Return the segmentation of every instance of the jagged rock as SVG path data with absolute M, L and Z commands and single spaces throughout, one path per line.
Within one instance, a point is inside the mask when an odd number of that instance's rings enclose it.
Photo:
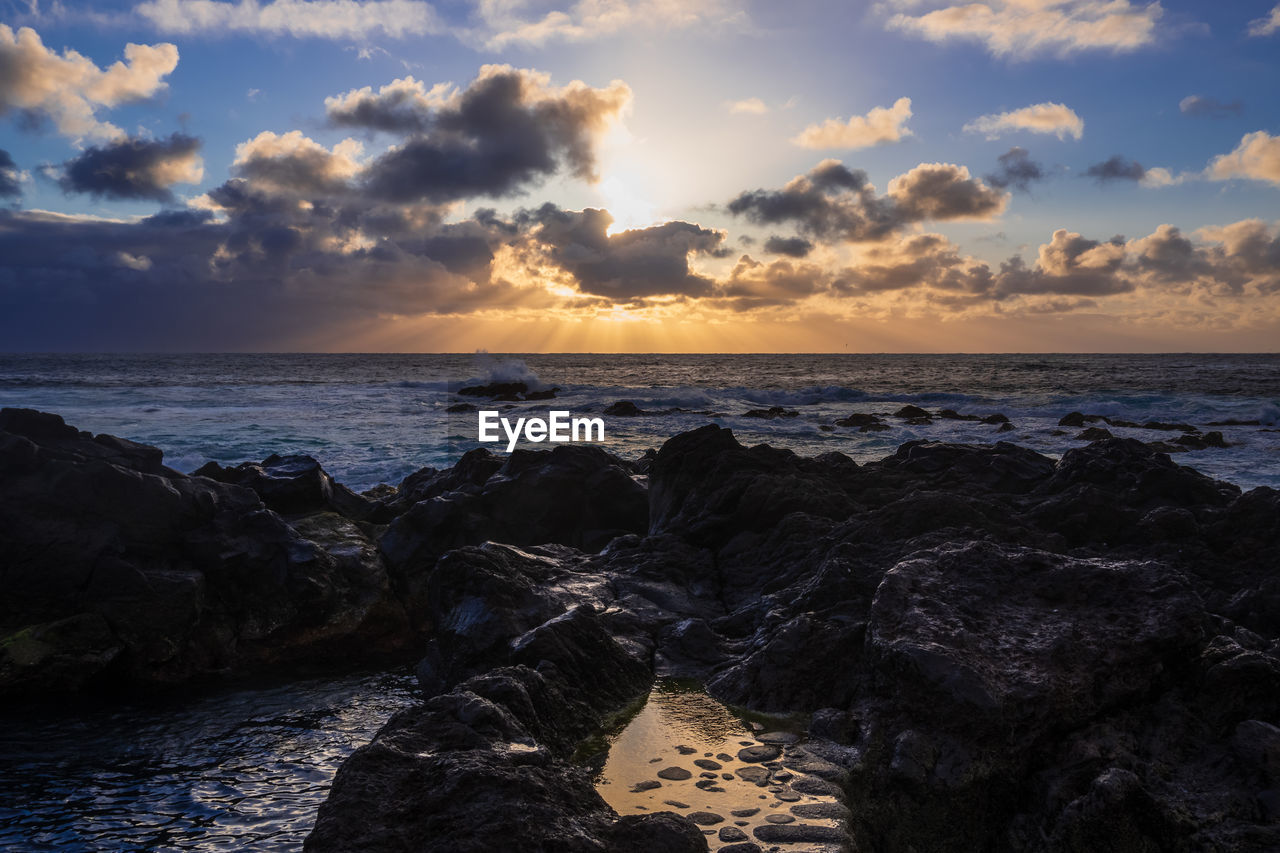
M 604 409 L 603 414 L 607 416 L 622 417 L 628 417 L 648 414 L 631 401 L 618 401 L 611 404 Z
M 299 516 L 290 524 L 265 506 L 253 489 L 167 470 L 159 450 L 106 436 L 95 438 L 65 425 L 59 417 L 22 409 L 0 411 L 0 567 L 0 693 L 72 690 L 89 685 L 180 682 L 201 675 L 239 673 L 287 663 L 344 664 L 397 652 L 415 641 L 381 560 L 365 534 L 347 518 L 329 511 Z M 300 488 L 287 476 L 254 478 L 265 492 L 295 509 L 335 507 L 338 503 L 322 470 L 303 465 Z
M 894 417 L 909 419 L 929 419 L 932 417 L 929 412 L 919 407 L 912 405 L 905 405 L 894 413 Z
M 883 426 L 884 425 L 880 417 L 876 415 L 868 413 L 859 413 L 855 412 L 842 419 L 835 421 L 836 426 L 847 427 L 857 427 L 862 428 Z
M 773 406 L 766 409 L 755 409 L 744 412 L 743 417 L 772 420 L 778 418 L 794 418 L 799 416 L 799 412 L 795 410 L 790 410 L 780 406 Z

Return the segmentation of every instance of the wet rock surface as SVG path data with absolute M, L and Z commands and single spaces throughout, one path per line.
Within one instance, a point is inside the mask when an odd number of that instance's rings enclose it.
M 793 849 L 1143 851 L 1280 849 L 1280 493 L 1263 487 L 1243 494 L 1132 438 L 1099 438 L 1056 461 L 1003 441 L 990 447 L 907 442 L 886 460 L 860 465 L 837 453 L 807 459 L 769 447 L 741 447 L 729 431 L 712 425 L 672 438 L 646 463 L 647 481 L 634 464 L 595 451 L 476 455 L 447 471 L 420 471 L 394 492 L 351 500 L 307 463 L 282 457 L 190 478 L 167 469 L 156 450 L 62 425 L 59 418 L 9 409 L 0 416 L 1 684 L 11 694 L 87 685 L 172 680 L 415 645 L 424 704 L 397 716 L 341 769 L 307 848 L 313 850 L 704 850 L 709 839 L 731 851 L 799 844 Z M 722 769 L 703 781 L 694 762 L 673 751 L 658 770 L 686 767 L 690 782 L 752 787 L 790 824 L 702 808 L 702 802 L 664 788 L 649 791 L 665 811 L 618 818 L 573 757 L 579 743 L 643 693 L 655 675 L 698 678 L 718 700 L 763 712 L 806 715 L 812 722 L 801 743 L 765 743 L 750 735 L 712 753 Z M 809 834 L 805 797 L 831 796 L 829 833 Z M 1077 412 L 1062 425 L 1082 430 L 1118 424 Z M 720 841 L 719 830 L 751 821 L 749 840 Z M 775 759 L 739 762 L 738 749 L 770 747 Z M 704 830 L 687 819 L 709 810 L 725 820 Z

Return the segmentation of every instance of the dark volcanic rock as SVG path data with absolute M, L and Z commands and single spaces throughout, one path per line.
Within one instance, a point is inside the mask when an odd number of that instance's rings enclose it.
M 646 414 L 646 412 L 630 401 L 617 401 L 606 407 L 603 412 L 606 416 L 623 417 L 637 416 Z
M 794 418 L 799 416 L 799 412 L 795 410 L 789 410 L 780 406 L 775 406 L 765 409 L 756 409 L 750 410 L 744 413 L 743 417 L 762 419 Z
M 313 457 L 302 455 L 279 456 L 273 454 L 259 463 L 246 462 L 234 467 L 224 467 L 212 461 L 194 472 L 193 476 L 203 476 L 220 482 L 243 486 L 253 490 L 268 508 L 285 515 L 301 514 L 320 511 L 332 511 L 356 520 L 389 521 L 389 514 L 379 513 L 380 506 L 334 481 Z
M 842 419 L 836 420 L 835 425 L 843 427 L 855 427 L 865 429 L 874 429 L 886 426 L 878 415 L 866 413 L 859 413 L 855 412 Z
M 639 466 L 582 446 L 500 457 L 477 451 L 446 471 L 423 470 L 369 504 L 397 516 L 384 530 L 326 495 L 324 473 L 309 461 L 225 469 L 252 487 L 170 472 L 155 449 L 79 433 L 51 415 L 0 413 L 0 683 L 13 693 L 105 680 L 124 684 L 355 655 L 414 643 L 427 701 L 393 720 L 341 769 L 307 846 L 312 850 L 703 850 L 703 829 L 670 812 L 618 819 L 591 787 L 588 767 L 569 761 L 579 744 L 646 689 L 653 674 L 699 678 L 718 699 L 762 711 L 810 715 L 808 739 L 766 745 L 741 757 L 718 755 L 703 788 L 759 783 L 775 814 L 810 815 L 804 796 L 833 797 L 824 828 L 797 822 L 753 829 L 759 841 L 882 851 L 1272 851 L 1280 846 L 1280 492 L 1217 483 L 1135 439 L 1104 438 L 1051 459 L 1010 443 L 971 446 L 911 441 L 883 460 L 861 465 L 836 452 L 809 459 L 766 446 L 746 448 L 715 424 L 673 437 Z
M 200 477 L 189 477 L 163 467 L 160 451 L 113 437 L 81 434 L 55 416 L 8 408 L 0 413 L 0 576 L 0 692 L 71 690 L 92 683 L 179 682 L 196 675 L 240 672 L 288 663 L 340 664 L 385 657 L 413 641 L 403 609 L 374 545 L 354 522 L 330 510 L 355 506 L 358 517 L 367 501 L 336 489 L 318 466 L 283 459 L 247 476 L 273 500 L 299 514 L 288 522 L 266 507 L 253 489 Z
M 907 405 L 900 408 L 893 416 L 906 419 L 928 419 L 932 417 L 929 412 L 919 407 L 912 405 Z

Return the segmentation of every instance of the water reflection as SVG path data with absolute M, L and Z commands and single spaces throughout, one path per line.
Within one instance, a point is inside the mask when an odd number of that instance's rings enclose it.
M 115 850 L 124 849 L 296 851 L 300 849 L 339 764 L 357 747 L 367 742 L 392 713 L 414 702 L 414 679 L 406 673 L 347 676 L 258 689 L 244 689 L 126 704 L 0 711 L 0 849 L 45 850 Z
M 595 781 L 598 792 L 622 815 L 669 811 L 683 814 L 702 827 L 711 847 L 754 841 L 766 849 L 819 851 L 847 851 L 847 812 L 840 789 L 830 781 L 839 769 L 808 753 L 799 734 L 782 731 L 757 733 L 752 725 L 694 685 L 660 680 L 638 712 L 606 736 L 607 755 Z

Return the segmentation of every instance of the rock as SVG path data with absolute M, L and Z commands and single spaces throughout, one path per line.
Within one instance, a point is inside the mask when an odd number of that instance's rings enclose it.
M 468 386 L 464 388 L 458 388 L 458 392 L 464 397 L 488 397 L 494 400 L 519 400 L 530 388 L 523 382 L 491 382 L 482 386 Z
M 765 744 L 780 745 L 784 746 L 794 744 L 800 740 L 799 736 L 790 732 L 775 731 L 757 734 L 756 739 Z
M 287 522 L 248 487 L 178 473 L 163 466 L 161 451 L 121 439 L 79 433 L 56 416 L 27 410 L 0 410 L 0 565 L 4 566 L 0 616 L 0 695 L 181 682 L 198 676 L 240 674 L 286 665 L 344 666 L 396 656 L 416 641 L 383 564 L 363 530 L 333 510 L 366 505 L 365 499 L 335 488 L 313 459 L 298 465 L 276 456 L 255 482 L 282 507 L 322 509 Z
M 838 419 L 835 423 L 836 426 L 847 427 L 858 427 L 862 428 L 883 426 L 883 423 L 879 416 L 867 413 L 859 413 L 855 412 L 842 419 Z
M 1005 415 L 1001 413 L 995 413 L 981 418 L 981 423 L 994 424 L 1004 424 L 1009 423 L 1009 418 Z
M 976 421 L 980 419 L 975 415 L 963 415 L 952 409 L 945 408 L 938 411 L 938 416 L 943 419 L 950 420 L 955 420 Z
M 927 419 L 932 417 L 929 412 L 919 407 L 912 405 L 905 405 L 894 413 L 894 417 L 908 419 L 923 418 Z
M 1108 429 L 1097 427 L 1091 427 L 1079 433 L 1075 438 L 1076 440 L 1092 442 L 1114 438 L 1112 434 Z
M 1015 430 L 1017 428 L 1011 423 L 1007 422 L 1003 422 L 1000 426 L 997 431 L 1001 433 Z
M 670 766 L 658 771 L 658 778 L 674 781 L 681 781 L 686 780 L 692 777 L 692 773 L 687 769 L 676 766 Z
M 634 784 L 630 791 L 633 793 L 640 793 L 662 787 L 662 783 L 656 780 L 643 780 Z
M 604 409 L 603 414 L 607 416 L 620 417 L 626 417 L 637 416 L 646 414 L 647 413 L 630 401 L 619 401 L 611 404 Z
M 773 406 L 766 409 L 755 409 L 744 412 L 743 417 L 761 419 L 794 418 L 799 416 L 799 412 L 795 410 L 790 410 L 780 406 Z
M 776 813 L 767 815 L 765 819 L 767 823 L 778 825 L 783 825 L 795 822 L 796 818 L 789 814 Z
M 704 759 L 697 759 L 693 762 L 696 766 L 705 770 L 712 771 L 720 770 L 724 766 L 713 760 L 702 758 Z
M 753 834 L 756 839 L 768 844 L 807 843 L 847 844 L 850 837 L 842 830 L 837 828 L 811 824 L 795 823 L 782 825 L 770 823 L 754 828 Z
M 302 455 L 281 456 L 272 454 L 260 463 L 243 463 L 234 467 L 223 467 L 214 462 L 208 463 L 192 474 L 252 489 L 270 509 L 285 515 L 292 515 L 323 511 L 332 511 L 356 520 L 389 520 L 385 517 L 373 518 L 376 506 L 357 494 L 334 482 L 313 457 Z
M 737 759 L 745 763 L 759 763 L 773 760 L 781 756 L 781 749 L 774 745 L 765 745 L 747 746 L 739 750 L 737 754 Z
M 459 403 L 448 406 L 445 410 L 448 413 L 465 413 L 478 411 L 478 407 L 473 404 L 463 402 L 465 403 Z
M 1059 420 L 1058 425 L 1070 427 L 1081 428 L 1085 427 L 1086 417 L 1080 412 L 1074 411 L 1064 416 Z
M 696 824 L 703 826 L 715 825 L 724 821 L 724 818 L 720 815 L 712 812 L 704 811 L 696 811 L 688 814 L 687 817 Z
M 730 826 L 720 827 L 718 834 L 718 839 L 722 842 L 730 843 L 747 841 L 750 837 L 739 828 Z

